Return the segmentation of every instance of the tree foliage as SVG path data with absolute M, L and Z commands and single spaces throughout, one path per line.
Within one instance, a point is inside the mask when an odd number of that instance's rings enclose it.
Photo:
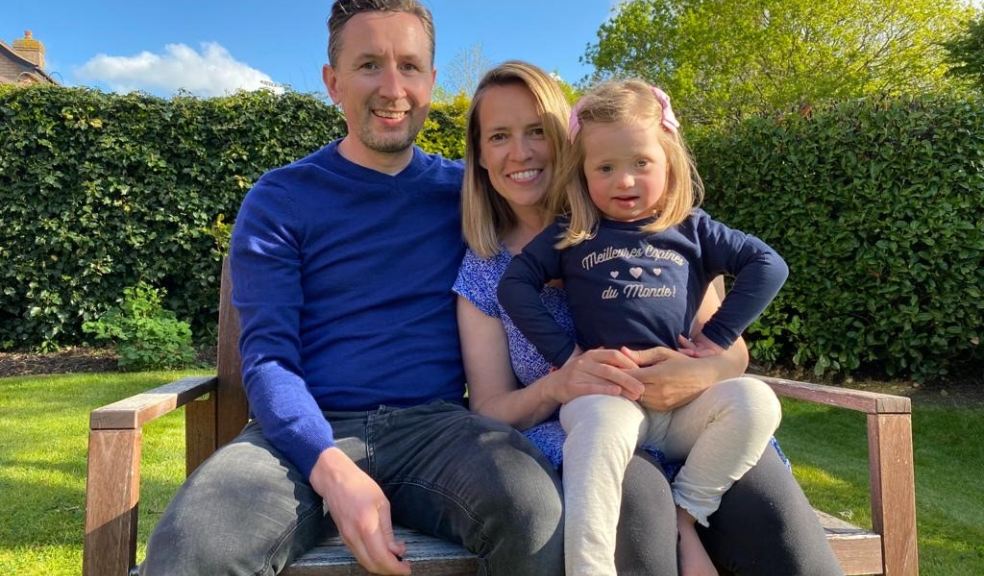
M 481 44 L 474 44 L 468 48 L 460 51 L 456 55 L 438 75 L 440 83 L 435 92 L 436 100 L 441 101 L 452 100 L 456 97 L 463 95 L 470 98 L 482 77 L 494 65 L 485 55 Z
M 957 76 L 967 77 L 975 81 L 978 87 L 984 91 L 984 14 L 980 14 L 976 20 L 971 20 L 966 27 L 958 36 L 942 44 L 948 53 L 948 60 L 951 65 L 950 74 Z
M 611 76 L 638 76 L 667 88 L 691 122 L 717 124 L 762 113 L 877 93 L 892 95 L 924 92 L 947 84 L 946 52 L 940 42 L 953 37 L 972 9 L 962 0 L 832 0 L 823 3 L 811 0 L 631 0 L 618 7 L 610 20 L 599 27 L 597 44 L 590 45 L 582 61 L 595 65 L 594 81 Z

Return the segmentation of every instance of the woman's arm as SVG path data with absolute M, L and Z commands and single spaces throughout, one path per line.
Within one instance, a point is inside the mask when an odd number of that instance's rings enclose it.
M 469 404 L 473 411 L 522 429 L 538 424 L 553 414 L 562 403 L 583 394 L 633 395 L 637 397 L 643 390 L 643 385 L 623 370 L 638 367 L 616 350 L 599 350 L 589 351 L 568 362 L 561 369 L 554 371 L 525 387 L 519 387 L 510 363 L 507 337 L 500 320 L 486 315 L 465 298 L 459 297 L 457 301 L 458 320 L 463 359 L 469 391 Z
M 622 350 L 626 355 L 640 366 L 640 370 L 628 372 L 647 385 L 639 402 L 645 407 L 656 410 L 669 410 L 688 403 L 707 388 L 719 381 L 739 376 L 744 373 L 748 363 L 748 352 L 744 340 L 740 337 L 726 351 L 719 355 L 699 358 L 691 358 L 668 348 L 659 347 L 641 351 Z M 720 306 L 723 283 L 719 277 L 707 291 L 695 318 L 691 334 L 699 334 L 704 324 Z

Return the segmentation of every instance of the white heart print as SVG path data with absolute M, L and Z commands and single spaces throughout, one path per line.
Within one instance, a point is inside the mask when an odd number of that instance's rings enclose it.
M 619 272 L 617 271 L 612 271 L 611 270 L 610 275 L 613 279 L 618 277 L 619 276 Z
M 629 269 L 630 274 L 636 279 L 640 278 L 643 272 L 643 269 L 639 267 L 633 267 Z
M 653 268 L 652 270 L 655 276 L 660 276 L 662 272 L 662 269 L 660 268 Z

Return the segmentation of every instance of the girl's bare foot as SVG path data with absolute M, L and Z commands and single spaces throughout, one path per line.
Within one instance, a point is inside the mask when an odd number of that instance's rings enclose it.
M 699 538 L 695 526 L 695 520 L 686 510 L 677 507 L 677 524 L 679 536 L 678 542 L 679 572 L 680 576 L 718 576 L 718 573 Z

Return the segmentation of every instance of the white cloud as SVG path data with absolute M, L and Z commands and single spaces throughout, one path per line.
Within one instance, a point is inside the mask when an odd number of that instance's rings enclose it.
M 112 56 L 101 54 L 91 59 L 75 71 L 75 75 L 81 80 L 98 82 L 117 92 L 140 90 L 157 94 L 169 95 L 181 89 L 196 95 L 206 97 L 230 94 L 238 90 L 252 90 L 268 88 L 279 90 L 268 75 L 234 59 L 224 47 L 214 42 L 205 42 L 200 53 L 184 44 L 167 44 L 163 55 L 145 51 L 133 56 Z

